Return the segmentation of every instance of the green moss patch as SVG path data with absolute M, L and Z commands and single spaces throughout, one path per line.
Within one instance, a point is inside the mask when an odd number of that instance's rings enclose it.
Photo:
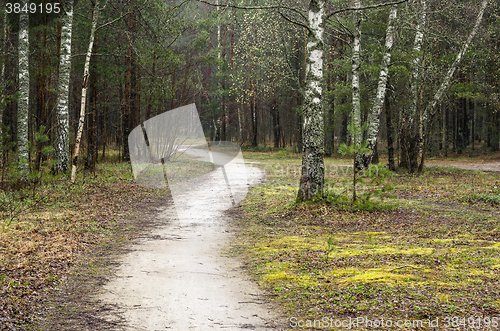
M 298 177 L 282 171 L 277 166 L 267 168 L 267 183 L 252 190 L 240 209 L 241 228 L 236 245 L 256 279 L 273 295 L 289 316 L 313 319 L 326 316 L 347 317 L 365 316 L 375 318 L 408 319 L 420 319 L 450 316 L 500 316 L 500 230 L 500 211 L 495 204 L 481 203 L 471 204 L 464 197 L 475 192 L 488 192 L 500 179 L 500 174 L 438 168 L 428 169 L 424 175 L 397 174 L 392 178 L 399 207 L 393 210 L 380 210 L 372 212 L 340 210 L 325 202 L 295 204 Z M 283 160 L 269 156 L 265 161 L 283 166 L 299 166 L 300 160 Z M 342 182 L 342 172 L 327 172 L 329 183 Z

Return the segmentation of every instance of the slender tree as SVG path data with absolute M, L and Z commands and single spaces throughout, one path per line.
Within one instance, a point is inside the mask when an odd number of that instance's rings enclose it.
M 30 88 L 29 79 L 30 81 L 29 72 L 29 18 L 26 12 L 21 11 L 19 19 L 19 42 L 18 46 L 19 52 L 19 89 L 20 95 L 18 101 L 17 124 L 17 143 L 19 166 L 20 173 L 23 179 L 26 180 L 29 172 L 29 167 L 28 130 L 29 125 L 28 121 L 29 107 L 29 94 Z M 27 0 L 21 0 L 21 7 L 27 6 L 28 2 Z
M 355 14 L 355 25 L 353 38 L 352 61 L 352 108 L 351 117 L 352 125 L 357 128 L 361 128 L 361 103 L 360 86 L 361 46 L 361 36 L 362 32 L 361 28 L 362 22 L 362 14 L 360 10 L 361 6 L 361 0 L 354 0 Z M 351 144 L 353 145 L 360 146 L 362 138 L 362 136 L 353 134 L 351 137 Z M 362 168 L 361 154 L 356 159 L 356 169 L 353 170 Z
M 486 8 L 490 0 L 483 0 L 475 22 L 474 26 L 454 61 L 447 72 L 440 86 L 434 95 L 431 101 L 422 113 L 420 128 L 419 130 L 421 135 L 418 154 L 419 167 L 419 171 L 422 171 L 425 158 L 425 147 L 427 144 L 427 140 L 429 135 L 427 131 L 430 130 L 433 117 L 436 115 L 436 106 L 440 101 L 444 93 L 448 88 L 454 73 L 460 64 L 465 53 L 469 47 L 479 28 Z
M 309 33 L 307 43 L 307 61 L 306 74 L 305 101 L 303 109 L 302 144 L 302 169 L 297 200 L 300 201 L 310 200 L 316 196 L 322 197 L 324 184 L 324 115 L 322 103 L 323 61 L 323 41 L 324 1 L 320 0 L 311 0 L 309 4 L 308 22 L 309 24 Z
M 418 88 L 417 86 L 420 80 L 420 76 L 421 50 L 423 41 L 425 24 L 426 24 L 426 16 L 427 4 L 426 0 L 420 0 L 421 6 L 419 12 L 421 13 L 418 22 L 413 47 L 414 56 L 412 63 L 412 68 L 409 85 L 410 106 L 402 112 L 402 123 L 400 131 L 401 147 L 401 152 L 400 165 L 407 168 L 411 172 L 415 170 L 416 164 L 417 146 L 419 138 L 415 133 L 415 118 L 417 114 L 417 106 Z
M 65 4 L 64 8 L 66 13 L 63 17 L 61 32 L 61 45 L 59 71 L 58 90 L 58 99 L 56 111 L 56 138 L 54 146 L 54 158 L 59 162 L 54 165 L 54 173 L 67 173 L 69 166 L 69 160 L 70 156 L 69 149 L 69 90 L 71 63 L 71 47 L 72 33 L 73 11 L 73 0 L 68 0 Z
M 81 100 L 81 104 L 78 129 L 76 136 L 75 146 L 75 150 L 74 155 L 72 161 L 71 182 L 74 183 L 76 178 L 76 171 L 79 152 L 85 118 L 86 101 L 89 75 L 90 61 L 92 54 L 93 46 L 100 8 L 99 7 L 99 0 L 95 0 L 95 3 L 93 4 L 92 19 L 92 23 L 88 48 L 85 61 L 82 87 Z
M 2 50 L 4 54 L 7 53 L 7 26 L 8 22 L 7 11 L 4 11 L 3 22 L 3 27 Z M 2 61 L 0 72 L 0 80 L 6 83 L 5 77 L 5 73 L 6 61 L 7 60 L 6 56 L 3 56 Z M 2 103 L 0 106 L 0 140 L 4 134 L 3 129 L 4 106 Z M 3 147 L 0 147 L 0 168 L 3 168 L 3 162 L 4 158 L 3 151 Z M 3 88 L 6 89 L 6 87 Z
M 368 115 L 368 125 L 367 134 L 368 148 L 372 151 L 367 155 L 363 155 L 364 167 L 367 167 L 372 161 L 377 143 L 377 139 L 380 128 L 380 116 L 383 108 L 386 92 L 387 83 L 391 58 L 391 54 L 394 37 L 394 25 L 397 14 L 397 5 L 393 5 L 390 10 L 386 34 L 385 49 L 383 57 L 379 76 L 377 92 L 373 105 L 373 106 Z

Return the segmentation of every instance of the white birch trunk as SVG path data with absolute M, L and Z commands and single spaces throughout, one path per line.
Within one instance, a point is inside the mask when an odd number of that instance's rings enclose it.
M 423 31 L 425 27 L 426 21 L 426 0 L 421 0 L 422 8 L 422 15 L 417 26 L 417 29 L 415 37 L 413 50 L 415 54 L 415 57 L 412 62 L 412 73 L 410 77 L 410 89 L 411 101 L 408 114 L 407 115 L 407 119 L 409 122 L 409 127 L 412 127 L 416 115 L 417 107 L 417 100 L 418 88 L 417 86 L 420 76 L 421 55 L 420 53 L 423 41 Z
M 67 173 L 69 166 L 69 160 L 70 156 L 69 149 L 69 87 L 70 81 L 71 59 L 72 21 L 73 23 L 73 0 L 68 0 L 65 7 L 66 13 L 63 19 L 61 33 L 61 46 L 59 72 L 58 89 L 58 102 L 56 112 L 56 139 L 54 147 L 54 158 L 59 162 L 54 167 L 55 173 Z
M 99 0 L 95 0 L 94 9 L 90 36 L 89 45 L 85 60 L 83 80 L 82 86 L 81 105 L 80 113 L 79 124 L 76 137 L 75 146 L 75 150 L 72 162 L 71 181 L 74 184 L 76 177 L 76 171 L 79 152 L 83 129 L 85 117 L 86 99 L 89 74 L 89 69 L 96 29 L 98 20 L 99 10 L 98 3 L 99 5 Z
M 436 106 L 441 99 L 443 94 L 449 86 L 451 79 L 453 75 L 460 63 L 465 53 L 470 45 L 478 30 L 481 23 L 484 12 L 490 0 L 483 0 L 483 1 L 474 26 L 471 32 L 459 53 L 444 78 L 442 83 L 433 98 L 431 102 L 427 107 L 425 113 L 429 114 L 430 112 L 434 110 Z
M 413 156 L 415 153 L 415 140 L 421 141 L 420 129 L 418 133 L 418 140 L 414 125 L 417 114 L 418 83 L 420 78 L 421 50 L 423 41 L 425 24 L 426 24 L 426 14 L 427 4 L 426 0 L 420 0 L 421 6 L 420 8 L 421 14 L 417 25 L 413 48 L 414 56 L 411 67 L 411 71 L 409 85 L 409 92 L 410 103 L 408 109 L 404 108 L 401 120 L 400 135 L 401 145 L 400 143 L 402 164 L 407 166 L 410 172 L 413 172 L 413 165 L 416 163 Z
M 297 200 L 302 201 L 310 200 L 316 196 L 323 197 L 324 175 L 324 163 L 323 159 L 324 151 L 324 117 L 321 97 L 322 93 L 323 67 L 323 40 L 324 0 L 311 0 L 309 6 L 308 24 L 311 31 L 308 36 L 307 51 L 305 98 L 303 113 L 303 123 L 302 138 L 303 142 L 302 151 L 302 171 L 299 190 Z
M 354 12 L 355 20 L 355 25 L 353 41 L 352 56 L 352 101 L 351 124 L 356 128 L 361 128 L 362 124 L 361 117 L 361 108 L 360 85 L 360 75 L 359 71 L 361 64 L 361 26 L 362 22 L 361 9 L 361 0 L 354 0 L 354 8 L 358 9 Z M 351 144 L 353 145 L 360 146 L 362 141 L 362 135 L 351 131 Z M 356 168 L 360 170 L 363 166 L 362 156 L 358 154 L 355 161 Z
M 435 94 L 431 102 L 426 107 L 422 117 L 420 126 L 421 136 L 421 140 L 419 146 L 419 171 L 423 170 L 425 145 L 424 140 L 426 139 L 425 132 L 431 125 L 428 121 L 429 113 L 432 119 L 435 115 L 434 111 L 439 101 L 441 100 L 442 96 L 449 86 L 453 75 L 460 63 L 465 53 L 470 45 L 478 30 L 480 25 L 486 8 L 490 0 L 483 0 L 474 26 L 472 30 L 457 56 L 444 78 L 439 88 Z
M 368 146 L 372 151 L 370 154 L 363 157 L 365 160 L 364 165 L 365 167 L 372 162 L 374 148 L 377 146 L 377 139 L 380 127 L 380 116 L 384 103 L 386 91 L 389 67 L 391 59 L 391 55 L 394 38 L 394 25 L 397 15 L 397 5 L 393 5 L 390 11 L 386 33 L 385 50 L 381 66 L 379 77 L 377 92 L 372 109 L 371 110 L 368 115 L 368 123 L 367 136 Z
M 28 125 L 29 101 L 29 92 L 30 88 L 29 79 L 29 21 L 28 14 L 21 12 L 19 20 L 19 79 L 19 89 L 20 95 L 18 100 L 17 123 L 17 143 L 19 166 L 20 173 L 23 180 L 27 180 L 27 176 L 29 172 Z M 27 0 L 21 0 L 21 7 L 28 4 Z
M 353 41 L 352 58 L 352 116 L 351 120 L 354 126 L 360 129 L 361 125 L 360 84 L 359 70 L 361 65 L 361 59 L 360 55 L 361 49 L 361 27 L 362 19 L 360 10 L 355 11 L 355 28 Z M 361 143 L 361 136 L 357 135 L 351 134 L 351 144 L 359 146 Z M 354 8 L 361 8 L 361 0 L 354 0 Z

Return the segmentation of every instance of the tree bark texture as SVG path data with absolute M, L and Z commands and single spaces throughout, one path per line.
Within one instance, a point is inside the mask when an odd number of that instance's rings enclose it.
M 29 171 L 29 163 L 28 132 L 29 96 L 30 88 L 29 65 L 29 18 L 27 13 L 21 12 L 19 20 L 19 42 L 18 46 L 19 60 L 19 91 L 20 93 L 18 101 L 17 122 L 17 145 L 18 153 L 19 169 L 22 179 L 26 181 Z M 21 0 L 21 7 L 28 4 L 27 0 Z
M 401 151 L 400 166 L 406 168 L 412 173 L 418 164 L 416 159 L 418 146 L 420 140 L 414 124 L 417 111 L 417 101 L 418 87 L 417 85 L 420 78 L 421 49 L 423 40 L 423 32 L 426 22 L 426 13 L 427 5 L 426 0 L 421 0 L 421 15 L 418 22 L 414 42 L 413 50 L 415 54 L 415 57 L 412 62 L 409 89 L 410 106 L 402 112 L 402 121 L 400 133 L 401 146 Z
M 99 11 L 99 0 L 95 0 L 92 18 L 92 23 L 89 41 L 89 46 L 87 51 L 86 58 L 84 66 L 84 70 L 82 86 L 81 100 L 81 104 L 79 122 L 78 128 L 76 136 L 75 146 L 75 150 L 74 155 L 72 161 L 71 182 L 74 183 L 76 178 L 76 171 L 79 152 L 85 118 L 86 101 L 88 85 L 90 62 L 98 19 Z
M 324 1 L 320 0 L 311 0 L 309 6 L 309 14 L 308 18 L 310 31 L 307 44 L 307 58 L 305 90 L 305 97 L 303 111 L 302 142 L 302 171 L 300 181 L 300 185 L 297 200 L 302 201 L 310 200 L 316 196 L 323 197 L 324 175 L 324 115 L 321 96 L 322 96 L 323 64 L 323 37 Z
M 380 116 L 383 108 L 386 92 L 390 61 L 391 61 L 391 55 L 394 38 L 394 25 L 397 15 L 397 5 L 393 5 L 390 10 L 386 34 L 385 48 L 380 71 L 377 91 L 373 106 L 368 115 L 368 124 L 367 135 L 368 147 L 373 151 L 367 155 L 363 155 L 364 167 L 366 167 L 373 161 L 374 153 L 377 143 L 377 139 L 380 128 Z

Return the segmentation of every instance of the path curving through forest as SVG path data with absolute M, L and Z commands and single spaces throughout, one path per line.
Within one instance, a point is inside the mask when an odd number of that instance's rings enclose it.
M 228 208 L 225 190 L 219 189 L 217 183 L 224 179 L 221 168 L 204 177 L 198 186 L 178 198 L 175 204 L 184 206 L 183 210 L 176 209 L 173 205 L 165 208 L 158 216 L 157 221 L 164 224 L 155 229 L 150 235 L 133 245 L 131 251 L 121 258 L 116 277 L 106 284 L 97 299 L 104 305 L 118 307 L 119 318 L 126 321 L 123 330 L 137 331 L 170 330 L 282 330 L 284 323 L 266 299 L 263 293 L 254 282 L 242 272 L 239 262 L 235 259 L 222 254 L 232 238 L 230 219 L 224 212 Z M 265 174 L 261 169 L 246 166 L 246 179 L 249 185 L 259 184 Z M 103 318 L 111 322 L 116 318 L 116 312 L 103 312 Z

